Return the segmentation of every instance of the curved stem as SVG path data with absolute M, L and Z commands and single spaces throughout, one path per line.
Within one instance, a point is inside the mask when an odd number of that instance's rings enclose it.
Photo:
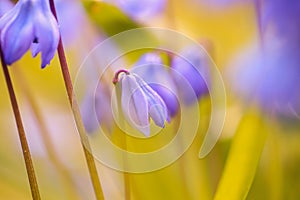
M 114 77 L 112 83 L 115 84 L 118 82 L 119 82 L 119 75 L 122 73 L 124 73 L 128 75 L 130 74 L 128 70 L 122 69 L 120 70 L 119 70 L 116 72 Z
M 0 46 L 0 54 L 3 72 L 4 72 L 5 80 L 7 85 L 11 103 L 13 110 L 20 140 L 22 149 L 23 156 L 25 161 L 26 169 L 30 185 L 32 197 L 35 200 L 40 200 L 41 198 L 39 192 L 39 190 L 37 180 L 35 174 L 34 168 L 29 147 L 27 141 L 25 132 L 17 101 L 15 93 L 13 87 L 12 83 L 7 66 L 3 58 L 3 54 Z
M 82 120 L 78 103 L 77 102 L 73 88 L 72 82 L 67 63 L 61 38 L 60 37 L 58 48 L 58 54 L 62 72 L 67 93 L 72 112 L 74 117 L 75 121 L 81 141 L 84 152 L 88 167 L 95 194 L 97 199 L 104 199 L 104 197 L 97 170 L 95 162 L 87 135 L 86 134 L 84 126 Z M 50 4 L 51 10 L 57 20 L 57 16 L 55 7 L 54 0 L 49 0 Z
M 39 129 L 41 138 L 43 143 L 45 147 L 50 160 L 55 168 L 57 169 L 59 175 L 67 194 L 68 198 L 69 199 L 76 200 L 74 199 L 79 199 L 79 195 L 74 195 L 78 193 L 75 189 L 76 187 L 72 179 L 72 176 L 61 161 L 60 161 L 55 152 L 55 149 L 51 140 L 50 134 L 48 130 L 47 126 L 42 113 L 40 110 L 38 105 L 30 89 L 26 80 L 21 71 L 15 70 L 14 73 L 16 76 L 22 91 L 25 97 L 29 103 L 29 106 L 32 112 L 38 128 Z

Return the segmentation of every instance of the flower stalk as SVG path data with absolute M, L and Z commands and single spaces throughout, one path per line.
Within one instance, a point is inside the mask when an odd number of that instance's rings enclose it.
M 4 60 L 3 53 L 1 47 L 0 48 L 0 54 L 3 72 L 4 72 L 5 79 L 7 86 L 13 111 L 14 114 L 17 127 L 20 141 L 23 155 L 25 161 L 26 169 L 30 186 L 33 200 L 40 200 L 41 198 L 39 192 L 38 184 L 36 178 L 33 164 L 30 151 L 26 137 L 26 136 L 23 124 L 16 97 L 11 79 L 7 66 Z
M 76 189 L 76 185 L 72 179 L 72 175 L 67 169 L 64 165 L 59 159 L 57 155 L 56 156 L 55 148 L 51 140 L 50 133 L 47 127 L 46 122 L 42 113 L 39 108 L 38 104 L 35 99 L 32 93 L 26 80 L 21 71 L 16 68 L 17 67 L 16 65 L 13 69 L 14 74 L 19 81 L 18 85 L 20 85 L 21 89 L 22 90 L 25 97 L 29 103 L 29 108 L 30 108 L 32 112 L 38 128 L 39 129 L 41 138 L 46 150 L 49 157 L 53 165 L 56 169 L 59 175 L 62 182 L 62 184 L 66 192 L 68 199 L 72 199 L 75 200 L 80 198 Z
M 100 199 L 104 199 L 104 197 L 97 170 L 95 162 L 87 135 L 86 135 L 84 126 L 82 120 L 78 103 L 77 103 L 75 95 L 73 88 L 72 82 L 67 63 L 65 54 L 64 49 L 61 38 L 59 39 L 58 50 L 57 48 L 60 63 L 64 81 L 69 101 L 71 108 L 80 137 L 85 156 L 87 162 L 88 168 L 96 197 L 98 200 Z M 51 10 L 57 21 L 57 16 L 55 7 L 54 0 L 49 0 L 50 4 Z

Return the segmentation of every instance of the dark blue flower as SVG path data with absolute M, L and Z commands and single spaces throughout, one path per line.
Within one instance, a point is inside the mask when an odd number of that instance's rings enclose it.
M 49 2 L 46 0 L 19 0 L 15 7 L 5 14 L 0 20 L 1 45 L 4 55 L 4 59 L 7 64 L 10 65 L 18 60 L 26 53 L 29 48 L 31 48 L 33 58 L 41 51 L 42 63 L 42 68 L 49 64 L 55 54 L 59 40 L 59 32 L 57 23 L 50 9 Z
M 178 89 L 179 94 L 181 95 L 183 99 L 186 104 L 190 104 L 195 102 L 195 95 L 198 99 L 202 96 L 208 93 L 208 88 L 210 83 L 208 82 L 209 78 L 209 65 L 208 58 L 205 52 L 196 48 L 190 47 L 192 48 L 187 48 L 182 52 L 180 56 L 175 56 L 171 63 L 171 67 L 176 73 L 174 73 L 174 79 Z M 187 81 L 192 88 L 194 92 L 194 94 L 191 94 L 190 90 L 187 90 L 186 85 L 181 83 Z M 177 73 L 181 75 L 180 76 L 176 75 Z

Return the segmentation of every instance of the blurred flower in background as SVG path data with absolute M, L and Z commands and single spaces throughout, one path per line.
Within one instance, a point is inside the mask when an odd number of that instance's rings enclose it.
M 257 20 L 262 20 L 262 44 L 258 44 L 254 42 L 240 55 L 235 64 L 235 73 L 229 72 L 233 79 L 233 86 L 248 100 L 256 98 L 264 110 L 274 113 L 280 114 L 288 117 L 292 117 L 294 112 L 300 112 L 300 94 L 297 86 L 300 80 L 300 22 L 300 3 L 288 4 L 284 1 L 276 0 L 278 1 L 265 1 L 261 8 L 262 18 Z
M 186 104 L 191 104 L 196 102 L 193 94 L 192 96 L 182 83 L 184 78 L 188 82 L 194 91 L 195 94 L 198 99 L 202 97 L 203 95 L 208 94 L 208 88 L 210 83 L 205 81 L 209 80 L 209 64 L 207 56 L 203 51 L 199 51 L 199 49 L 195 47 L 188 47 L 184 49 L 180 56 L 177 56 L 172 60 L 171 67 L 174 71 L 180 75 L 180 77 L 174 73 L 174 80 L 178 88 L 178 91 L 181 96 Z
M 161 12 L 163 12 L 165 6 L 167 2 L 167 0 L 107 0 L 108 2 L 112 2 L 121 9 L 121 10 L 134 19 L 141 21 L 146 21 L 148 17 L 152 17 L 157 14 Z
M 221 9 L 224 9 L 232 7 L 243 4 L 253 1 L 257 1 L 255 0 L 191 0 L 192 2 L 197 3 L 198 3 L 198 5 L 207 7 L 208 8 L 211 10 L 215 10 L 217 11 Z
M 60 22 L 60 26 L 59 27 L 62 39 L 64 43 L 64 44 L 69 45 L 77 39 L 82 36 L 83 32 L 82 31 L 83 27 L 87 27 L 88 20 L 84 9 L 79 1 L 75 0 L 55 0 L 57 12 L 58 21 Z
M 102 126 L 105 127 L 111 134 L 113 127 L 113 119 L 111 105 L 111 96 L 108 87 L 105 83 L 99 83 L 97 88 L 96 91 L 87 91 L 87 93 L 84 98 L 81 105 L 81 111 L 83 122 L 87 131 L 91 133 L 95 131 L 100 127 L 98 126 Z

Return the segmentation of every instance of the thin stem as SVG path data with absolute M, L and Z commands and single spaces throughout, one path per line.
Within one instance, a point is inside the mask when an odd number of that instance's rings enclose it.
M 0 54 L 2 66 L 10 98 L 11 103 L 13 110 L 18 131 L 19 137 L 21 144 L 23 156 L 25 161 L 26 169 L 28 177 L 31 190 L 32 198 L 35 200 L 41 200 L 40 196 L 39 191 L 37 180 L 35 174 L 33 163 L 31 157 L 31 155 L 27 141 L 25 132 L 23 124 L 16 97 L 13 87 L 12 83 L 6 63 L 4 62 L 3 55 L 2 51 L 0 46 Z
M 97 199 L 104 199 L 104 197 L 103 193 L 99 179 L 97 170 L 96 166 L 88 138 L 86 134 L 84 126 L 82 120 L 79 107 L 77 102 L 76 99 L 68 67 L 61 38 L 60 37 L 58 48 L 58 54 L 62 72 L 66 89 L 67 91 L 69 102 L 70 103 L 73 114 L 78 131 L 78 132 L 80 136 L 82 145 L 87 163 L 89 171 L 95 194 Z M 56 11 L 55 7 L 54 0 L 49 0 L 50 4 L 51 10 L 56 19 L 57 19 Z
M 122 69 L 116 72 L 114 77 L 112 83 L 115 84 L 119 82 L 119 75 L 122 73 L 124 73 L 128 75 L 130 74 L 128 70 Z
M 75 189 L 75 185 L 72 179 L 71 175 L 64 165 L 59 159 L 56 155 L 53 144 L 51 141 L 50 133 L 49 132 L 46 123 L 37 103 L 29 87 L 25 78 L 19 70 L 14 71 L 22 91 L 25 97 L 29 103 L 29 106 L 32 112 L 38 128 L 39 129 L 41 134 L 40 134 L 42 141 L 44 144 L 48 155 L 52 163 L 57 170 L 63 184 L 67 191 L 68 199 L 74 199 L 74 200 L 79 198 L 78 195 L 74 195 L 78 192 Z M 18 68 L 13 68 L 16 69 Z

